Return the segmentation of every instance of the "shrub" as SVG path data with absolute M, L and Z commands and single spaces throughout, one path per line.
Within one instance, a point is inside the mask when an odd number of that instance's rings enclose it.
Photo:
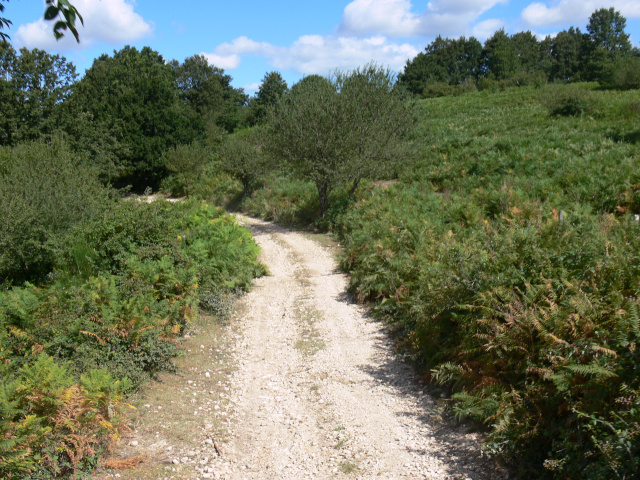
M 322 215 L 313 183 L 286 178 L 267 178 L 265 182 L 263 188 L 258 190 L 249 198 L 242 203 L 242 209 L 248 213 L 283 224 L 311 224 Z
M 15 282 L 40 278 L 50 272 L 54 254 L 60 235 L 78 223 L 97 217 L 112 203 L 109 191 L 99 183 L 96 173 L 74 156 L 62 140 L 55 138 L 48 142 L 37 141 L 0 149 L 0 242 L 0 283 Z
M 258 249 L 250 234 L 220 209 L 198 202 L 173 203 L 159 201 L 152 203 L 122 202 L 105 211 L 100 218 L 75 225 L 56 248 L 54 273 L 38 286 L 29 283 L 0 292 L 0 371 L 3 381 L 0 391 L 0 477 L 5 478 L 56 478 L 89 469 L 95 463 L 96 455 L 122 432 L 116 412 L 123 396 L 160 371 L 172 368 L 171 360 L 179 352 L 175 340 L 197 312 L 199 304 L 210 304 L 212 297 L 249 288 L 253 276 L 264 274 L 264 267 L 257 261 Z
M 478 91 L 478 88 L 476 84 L 477 83 L 472 80 L 467 80 L 455 86 L 455 91 L 456 95 L 462 95 L 460 94 L 470 93 Z
M 207 148 L 195 143 L 188 145 L 180 145 L 169 149 L 163 156 L 161 161 L 169 173 L 169 177 L 163 180 L 163 187 L 169 190 L 174 195 L 179 196 L 192 195 L 207 168 L 212 161 L 212 152 Z
M 555 84 L 549 86 L 541 91 L 540 100 L 542 104 L 546 107 L 551 115 L 556 116 L 576 116 L 591 113 L 595 110 L 595 102 L 587 90 L 574 85 L 569 85 Z
M 613 88 L 621 90 L 638 89 L 640 88 L 640 57 L 634 56 L 624 56 L 617 61 L 614 67 L 609 84 Z
M 57 364 L 51 357 L 41 354 L 31 362 L 26 364 L 13 375 L 3 375 L 4 381 L 0 393 L 0 476 L 7 479 L 68 477 L 95 464 L 95 457 L 101 451 L 110 447 L 119 436 L 124 427 L 118 417 L 118 411 L 122 404 L 123 393 L 128 387 L 127 379 L 116 381 L 104 370 L 93 371 L 76 382 L 65 367 Z
M 443 97 L 453 95 L 456 90 L 455 86 L 452 86 L 445 82 L 434 82 L 426 85 L 422 92 L 422 98 L 432 98 Z
M 337 222 L 346 252 L 341 265 L 351 273 L 350 289 L 360 301 L 372 301 L 373 314 L 392 323 L 400 345 L 422 367 L 425 376 L 453 394 L 447 403 L 458 418 L 472 418 L 486 426 L 485 452 L 511 459 L 525 478 L 636 478 L 640 473 L 637 460 L 640 450 L 640 381 L 637 374 L 640 297 L 640 225 L 631 214 L 638 212 L 637 127 L 633 113 L 622 117 L 619 110 L 635 100 L 633 95 L 609 91 L 588 92 L 590 107 L 601 98 L 613 107 L 594 118 L 550 118 L 535 100 L 541 95 L 529 86 L 494 94 L 428 100 L 429 116 L 423 123 L 423 162 L 415 168 L 401 173 L 399 182 L 388 190 L 370 189 Z M 544 88 L 562 90 L 561 84 Z M 575 86 L 581 94 L 589 87 Z
M 486 90 L 492 92 L 496 92 L 500 90 L 500 86 L 497 81 L 489 77 L 483 76 L 478 79 L 477 84 L 477 88 L 481 91 Z

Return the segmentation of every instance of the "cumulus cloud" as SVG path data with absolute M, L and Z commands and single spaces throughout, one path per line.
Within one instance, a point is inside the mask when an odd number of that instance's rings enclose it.
M 61 51 L 84 48 L 92 45 L 97 42 L 105 42 L 111 44 L 119 44 L 136 40 L 151 34 L 153 29 L 151 24 L 144 20 L 139 14 L 135 13 L 133 4 L 125 0 L 74 0 L 73 4 L 78 10 L 84 19 L 84 28 L 79 22 L 77 26 L 80 36 L 80 44 L 77 44 L 71 33 L 67 32 L 61 40 L 56 41 L 52 33 L 53 24 L 42 19 L 19 27 L 16 32 L 15 39 L 16 44 L 30 48 L 54 49 Z
M 507 0 L 431 0 L 424 11 L 416 12 L 411 0 L 354 0 L 345 7 L 343 18 L 338 30 L 341 35 L 367 35 L 375 33 L 393 37 L 417 37 L 439 35 L 462 35 L 467 32 L 479 16 L 498 4 L 507 2 Z
M 255 83 L 248 84 L 243 86 L 243 88 L 244 92 L 250 95 L 252 95 L 256 93 L 259 89 L 262 83 L 258 82 L 253 82 Z
M 608 8 L 612 7 L 621 12 L 622 15 L 628 18 L 640 18 L 640 2 L 637 0 L 610 0 L 605 2 L 601 0 L 561 0 L 552 2 L 537 2 L 529 4 L 523 11 L 521 15 L 522 20 L 525 25 L 533 27 L 543 27 L 570 24 L 574 24 L 579 21 L 586 22 L 590 15 L 596 10 L 602 8 Z
M 505 25 L 503 21 L 496 19 L 489 19 L 484 21 L 480 22 L 473 27 L 472 34 L 475 37 L 481 40 L 484 40 L 490 37 L 498 30 L 505 27 Z
M 264 42 L 258 42 L 245 37 L 239 37 L 231 42 L 219 45 L 212 53 L 204 54 L 215 65 L 225 68 L 223 64 L 216 62 L 215 57 L 222 60 L 239 59 L 243 55 L 256 55 L 264 57 L 277 69 L 290 69 L 302 74 L 318 74 L 325 75 L 336 69 L 350 69 L 374 61 L 400 71 L 408 59 L 413 58 L 420 50 L 411 44 L 400 44 L 389 42 L 385 36 L 375 36 L 364 38 L 333 36 L 306 35 L 300 37 L 289 46 L 283 47 Z M 239 62 L 226 68 L 236 68 Z

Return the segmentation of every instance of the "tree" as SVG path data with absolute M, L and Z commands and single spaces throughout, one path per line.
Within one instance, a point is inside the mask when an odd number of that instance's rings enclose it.
M 179 100 L 174 70 L 159 53 L 146 46 L 140 52 L 134 47 L 127 46 L 110 57 L 106 54 L 99 57 L 78 84 L 72 100 L 79 110 L 91 114 L 93 120 L 107 127 L 114 137 L 119 139 L 123 148 L 120 155 L 119 175 L 133 182 L 136 187 L 154 186 L 166 173 L 161 158 L 166 149 L 179 144 L 188 144 L 202 134 L 202 125 L 184 103 Z
M 511 77 L 520 69 L 520 62 L 512 41 L 510 37 L 505 32 L 503 28 L 495 32 L 493 36 L 486 40 L 483 51 L 483 66 L 485 75 L 498 80 L 506 79 Z
M 269 161 L 267 157 L 264 153 L 261 146 L 261 133 L 258 126 L 249 130 L 248 129 L 237 132 L 232 135 L 227 136 L 220 147 L 218 156 L 222 170 L 239 180 L 243 186 L 243 193 L 245 197 L 249 196 L 257 181 L 260 177 L 266 173 L 266 168 Z
M 264 120 L 270 108 L 274 106 L 282 96 L 288 92 L 288 85 L 279 72 L 273 71 L 265 74 L 261 84 L 257 93 L 250 103 L 250 108 L 252 112 L 252 117 L 251 124 L 257 124 Z
M 171 62 L 175 72 L 180 99 L 184 102 L 201 118 L 214 123 L 230 133 L 240 125 L 240 108 L 246 104 L 247 96 L 242 89 L 237 89 L 231 86 L 231 76 L 225 74 L 224 70 L 213 65 L 209 65 L 208 60 L 202 55 L 195 55 L 188 58 L 181 64 L 175 61 Z
M 530 31 L 525 32 L 519 32 L 511 36 L 511 42 L 519 61 L 520 70 L 524 72 L 532 72 L 540 70 L 540 44 L 534 34 Z
M 64 35 L 64 31 L 68 30 L 72 32 L 77 42 L 79 42 L 79 35 L 76 26 L 76 20 L 80 20 L 80 23 L 83 24 L 83 18 L 75 7 L 67 0 L 46 0 L 46 8 L 44 14 L 44 19 L 50 21 L 54 21 L 53 32 L 55 38 L 60 40 Z M 6 18 L 0 17 L 0 30 L 7 29 L 12 25 L 12 22 Z M 0 31 L 0 39 L 5 41 L 9 39 L 9 35 Z M 4 12 L 5 8 L 4 5 L 0 4 L 0 13 Z M 8 0 L 0 0 L 4 2 L 8 2 Z
M 404 71 L 399 77 L 399 83 L 403 85 L 411 92 L 415 94 L 421 94 L 428 85 L 438 82 L 444 82 L 450 85 L 456 85 L 478 77 L 482 50 L 482 45 L 475 37 L 454 39 L 444 38 L 439 36 L 426 47 L 424 52 L 419 53 L 414 59 L 407 61 Z
M 631 49 L 631 44 L 629 40 L 629 34 L 625 34 L 626 19 L 617 11 L 612 7 L 608 9 L 603 8 L 595 11 L 590 17 L 587 29 L 590 38 L 595 48 L 602 48 L 609 53 L 612 58 L 620 54 L 627 54 Z
M 543 47 L 548 52 L 549 62 L 547 74 L 551 80 L 559 80 L 565 82 L 573 82 L 578 80 L 582 77 L 584 65 L 585 48 L 589 38 L 581 32 L 579 28 L 570 27 L 568 31 L 560 31 L 554 38 L 548 37 L 543 41 Z
M 58 128 L 60 121 L 59 115 L 62 103 L 68 98 L 77 77 L 74 65 L 59 55 L 52 55 L 42 50 L 22 48 L 18 54 L 8 42 L 1 42 L 0 48 L 0 124 L 3 128 L 0 137 L 0 145 L 14 145 L 18 142 L 37 138 L 42 135 L 49 134 Z
M 276 158 L 281 160 L 301 178 L 314 182 L 316 186 L 323 218 L 329 207 L 329 196 L 337 186 L 349 183 L 354 192 L 361 179 L 371 176 L 382 169 L 406 159 L 405 150 L 408 135 L 415 125 L 414 103 L 394 88 L 395 78 L 388 70 L 371 64 L 350 72 L 337 72 L 332 79 L 314 77 L 296 84 L 288 95 L 282 97 L 271 113 L 266 128 L 266 148 Z

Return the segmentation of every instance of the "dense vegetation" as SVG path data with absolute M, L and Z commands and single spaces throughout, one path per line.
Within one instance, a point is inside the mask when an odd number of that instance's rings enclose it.
M 122 200 L 122 193 L 111 188 L 109 181 L 140 188 L 156 185 L 169 174 L 184 182 L 181 172 L 197 175 L 211 159 L 210 141 L 215 143 L 227 129 L 234 130 L 241 104 L 247 103 L 244 94 L 230 86 L 230 78 L 198 56 L 168 64 L 152 49 L 125 48 L 111 56 L 101 56 L 81 81 L 76 83 L 75 68 L 62 57 L 37 50 L 14 51 L 8 43 L 0 43 L 0 314 L 0 478 L 75 478 L 93 470 L 101 453 L 110 448 L 127 427 L 121 416 L 128 395 L 161 370 L 172 369 L 172 359 L 179 353 L 178 338 L 195 315 L 204 310 L 215 316 L 223 312 L 229 295 L 248 288 L 253 277 L 264 273 L 251 234 L 220 209 L 198 201 L 142 203 Z
M 584 83 L 507 88 L 502 92 L 481 91 L 420 101 L 421 119 L 411 138 L 418 147 L 418 160 L 396 166 L 397 182 L 363 183 L 352 200 L 348 181 L 334 189 L 330 210 L 323 219 L 315 184 L 275 169 L 261 178 L 260 187 L 240 204 L 246 211 L 281 221 L 330 225 L 346 245 L 342 266 L 351 273 L 351 289 L 359 301 L 371 302 L 374 314 L 393 325 L 401 349 L 412 356 L 427 377 L 451 394 L 447 403 L 458 418 L 471 418 L 486 426 L 486 452 L 508 458 L 528 478 L 631 478 L 639 473 L 637 460 L 640 449 L 640 390 L 638 366 L 640 267 L 639 246 L 640 222 L 638 155 L 640 108 L 637 91 L 615 91 Z M 228 195 L 229 183 L 209 176 L 211 189 L 218 183 Z
M 125 48 L 97 59 L 81 81 L 64 57 L 0 44 L 0 368 L 0 475 L 4 478 L 51 478 L 87 472 L 124 427 L 118 415 L 127 393 L 162 369 L 170 368 L 177 351 L 175 340 L 199 308 L 217 312 L 226 294 L 245 287 L 262 270 L 249 234 L 207 200 L 275 220 L 332 229 L 346 245 L 342 266 L 351 273 L 351 289 L 358 300 L 371 303 L 374 314 L 393 326 L 400 349 L 412 356 L 427 378 L 448 392 L 447 404 L 458 418 L 472 418 L 486 427 L 486 451 L 511 460 L 528 478 L 634 478 L 640 475 L 640 349 L 640 173 L 638 169 L 640 57 L 624 32 L 624 18 L 612 8 L 593 13 L 585 34 L 573 28 L 540 42 L 529 31 L 511 35 L 499 30 L 482 45 L 476 39 L 437 39 L 407 65 L 397 82 L 391 72 L 372 64 L 325 78 L 313 74 L 289 88 L 278 72 L 267 73 L 255 98 L 231 86 L 231 78 L 200 55 L 171 63 L 149 48 Z M 123 202 L 112 185 L 140 190 L 150 187 L 193 198 L 180 204 Z
M 612 8 L 606 9 L 602 8 L 592 13 L 585 33 L 573 27 L 540 41 L 529 31 L 507 35 L 504 30 L 498 30 L 482 44 L 475 37 L 452 39 L 439 36 L 414 58 L 408 61 L 398 82 L 414 94 L 426 97 L 439 97 L 479 89 L 494 89 L 509 86 L 534 85 L 554 81 L 567 82 L 596 81 L 618 88 L 640 88 L 640 49 L 631 47 L 629 35 L 625 33 L 626 19 Z
M 197 202 L 172 203 L 161 201 L 150 204 L 123 201 L 113 204 L 87 220 L 75 222 L 68 232 L 52 232 L 46 244 L 51 246 L 47 263 L 51 269 L 45 281 L 17 285 L 0 293 L 0 360 L 3 382 L 0 392 L 0 474 L 2 478 L 55 477 L 75 474 L 94 465 L 97 453 L 111 444 L 126 425 L 121 424 L 119 412 L 124 396 L 160 370 L 171 368 L 171 359 L 179 352 L 175 340 L 200 308 L 217 314 L 226 294 L 247 287 L 254 276 L 263 272 L 256 259 L 257 248 L 249 233 L 219 209 Z M 31 224 L 35 231 L 39 230 L 39 224 Z
M 639 277 L 638 238 L 640 223 L 633 217 L 638 211 L 638 93 L 593 92 L 588 84 L 571 89 L 587 98 L 590 114 L 555 116 L 538 99 L 551 96 L 547 89 L 517 89 L 489 95 L 478 93 L 424 102 L 425 120 L 421 127 L 425 158 L 402 175 L 399 183 L 388 189 L 370 189 L 338 223 L 347 248 L 343 266 L 352 273 L 351 287 L 360 300 L 375 300 L 374 312 L 397 325 L 399 340 L 434 380 L 452 389 L 451 408 L 458 417 L 472 417 L 488 426 L 487 451 L 505 454 L 530 476 L 542 476 L 543 466 L 559 478 L 589 478 L 637 475 L 640 449 L 640 392 L 637 343 L 640 333 L 638 310 Z

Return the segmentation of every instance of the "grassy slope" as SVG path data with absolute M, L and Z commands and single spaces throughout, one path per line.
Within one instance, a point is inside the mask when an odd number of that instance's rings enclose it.
M 452 402 L 455 413 L 486 423 L 489 429 L 488 450 L 512 455 L 530 475 L 584 478 L 613 474 L 638 474 L 639 415 L 638 355 L 634 345 L 640 338 L 637 311 L 640 269 L 637 238 L 640 230 L 631 214 L 638 213 L 638 123 L 640 112 L 637 92 L 595 92 L 586 84 L 572 92 L 583 99 L 588 113 L 573 117 L 552 117 L 540 103 L 558 95 L 557 87 L 512 89 L 492 95 L 485 92 L 422 101 L 425 117 L 417 135 L 424 154 L 421 163 L 404 173 L 395 188 L 366 191 L 360 201 L 339 222 L 348 253 L 343 264 L 352 273 L 352 288 L 360 298 L 375 300 L 375 312 L 398 325 L 403 343 L 436 379 L 455 390 Z

